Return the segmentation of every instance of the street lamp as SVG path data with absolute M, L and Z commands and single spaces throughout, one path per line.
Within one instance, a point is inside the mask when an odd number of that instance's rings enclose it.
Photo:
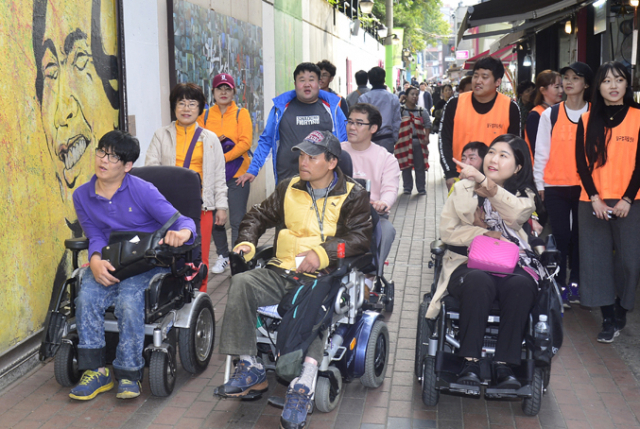
M 378 29 L 378 34 L 381 39 L 387 38 L 386 37 L 388 32 L 388 28 L 383 24 L 382 23 Z
M 532 66 L 532 60 L 531 55 L 526 54 L 523 60 L 523 66 L 528 67 Z
M 361 12 L 364 14 L 370 14 L 372 11 L 374 5 L 374 1 L 372 0 L 360 0 L 359 4 Z
M 571 20 L 567 20 L 565 24 L 565 33 L 570 34 L 572 33 L 572 25 Z
M 640 0 L 630 0 L 630 6 L 636 8 L 639 6 L 640 2 Z

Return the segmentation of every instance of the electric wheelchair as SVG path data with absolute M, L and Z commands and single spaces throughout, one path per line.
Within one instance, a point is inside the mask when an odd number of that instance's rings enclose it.
M 376 388 L 382 384 L 386 374 L 389 351 L 389 332 L 383 316 L 379 312 L 362 309 L 365 302 L 365 277 L 361 270 L 371 265 L 372 255 L 367 254 L 360 256 L 341 260 L 337 269 L 327 275 L 340 279 L 340 285 L 332 304 L 333 316 L 327 328 L 327 340 L 324 347 L 324 355 L 319 367 L 313 403 L 320 412 L 331 412 L 338 404 L 343 392 L 343 380 L 349 382 L 358 378 L 365 387 Z M 281 318 L 277 311 L 278 305 L 258 308 L 258 321 L 256 329 L 258 352 L 264 363 L 267 370 L 275 370 L 277 333 Z M 233 275 L 252 269 L 264 268 L 273 254 L 273 249 L 270 245 L 257 248 L 255 257 L 250 262 L 245 262 L 241 255 L 231 252 L 230 257 L 231 270 Z M 228 381 L 233 367 L 232 356 L 227 356 L 224 383 Z M 284 407 L 284 397 L 270 397 L 269 401 L 273 406 Z M 254 399 L 262 395 L 259 393 L 246 395 L 243 399 Z
M 214 346 L 215 318 L 212 302 L 208 294 L 198 291 L 208 269 L 200 260 L 200 229 L 201 195 L 200 177 L 196 172 L 179 167 L 163 166 L 149 166 L 131 169 L 131 174 L 154 184 L 170 203 L 182 214 L 193 219 L 198 236 L 193 244 L 175 248 L 161 245 L 159 250 L 148 251 L 145 256 L 157 266 L 170 267 L 172 271 L 154 276 L 145 292 L 145 340 L 144 355 L 146 364 L 149 368 L 149 380 L 151 393 L 156 396 L 169 396 L 174 388 L 177 368 L 176 349 L 178 349 L 182 366 L 188 373 L 195 374 L 202 372 L 209 364 Z M 73 274 L 53 296 L 55 300 L 45 322 L 44 338 L 40 350 L 40 360 L 54 357 L 54 371 L 57 382 L 66 387 L 74 386 L 82 375 L 77 366 L 77 353 L 78 337 L 75 318 L 75 300 L 81 287 L 82 277 L 88 266 L 78 267 L 78 260 L 82 251 L 88 249 L 88 239 L 84 238 L 65 239 L 65 247 L 72 252 Z M 105 314 L 106 359 L 109 365 L 115 358 L 115 351 L 118 340 L 118 324 L 112 306 Z
M 537 415 L 550 378 L 550 359 L 540 359 L 540 344 L 534 340 L 534 327 L 537 321 L 533 315 L 543 314 L 540 308 L 534 309 L 529 315 L 528 327 L 522 346 L 522 358 L 521 365 L 513 370 L 515 376 L 521 384 L 520 389 L 501 389 L 496 386 L 495 379 L 490 361 L 495 353 L 500 319 L 499 302 L 494 302 L 486 326 L 480 366 L 483 381 L 481 386 L 472 386 L 455 383 L 465 360 L 455 352 L 460 346 L 458 333 L 459 309 L 459 301 L 449 294 L 443 298 L 440 312 L 436 319 L 432 320 L 424 318 L 435 290 L 442 268 L 444 254 L 447 247 L 441 240 L 435 240 L 430 247 L 432 256 L 428 266 L 434 269 L 434 280 L 431 287 L 431 292 L 425 294 L 419 308 L 417 326 L 414 372 L 422 387 L 422 398 L 425 405 L 432 406 L 438 405 L 440 392 L 480 398 L 484 387 L 484 396 L 488 399 L 513 398 L 523 398 L 522 409 L 525 414 L 531 416 Z M 554 343 L 561 342 L 561 320 L 562 309 L 560 293 L 555 277 L 559 269 L 560 253 L 555 246 L 554 237 L 550 235 L 545 246 L 534 248 L 545 273 L 539 284 L 549 288 L 544 291 L 540 288 L 539 294 L 544 293 L 553 300 L 554 305 L 548 316 L 553 318 L 557 329 L 559 324 L 560 331 Z M 545 347 L 554 347 L 546 343 Z

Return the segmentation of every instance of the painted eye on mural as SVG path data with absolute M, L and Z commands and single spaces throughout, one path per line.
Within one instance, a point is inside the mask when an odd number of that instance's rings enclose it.
M 55 62 L 48 62 L 43 68 L 43 74 L 45 78 L 52 79 L 57 79 L 58 75 L 59 67 L 57 63 Z
M 76 55 L 73 64 L 76 68 L 80 71 L 84 70 L 88 63 L 91 58 L 91 56 L 87 53 L 83 51 L 79 51 Z

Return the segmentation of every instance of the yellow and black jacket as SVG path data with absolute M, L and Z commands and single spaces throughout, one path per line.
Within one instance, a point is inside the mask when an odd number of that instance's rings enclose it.
M 239 228 L 239 235 L 236 244 L 247 244 L 253 249 L 245 256 L 247 260 L 253 258 L 258 240 L 267 228 L 276 227 L 275 256 L 268 264 L 284 269 L 296 270 L 295 256 L 304 251 L 313 250 L 320 256 L 320 270 L 336 264 L 338 238 L 345 241 L 345 257 L 360 255 L 369 251 L 372 232 L 371 212 L 368 193 L 358 184 L 345 175 L 336 167 L 338 179 L 336 184 L 329 194 L 325 212 L 323 230 L 326 241 L 322 242 L 318 221 L 312 198 L 307 189 L 306 182 L 295 176 L 278 184 L 274 193 L 261 203 L 254 206 L 245 216 Z M 316 200 L 321 216 L 324 203 L 324 197 Z

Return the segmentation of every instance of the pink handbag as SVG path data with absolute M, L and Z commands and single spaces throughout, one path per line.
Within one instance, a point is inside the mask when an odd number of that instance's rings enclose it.
M 468 250 L 468 268 L 480 269 L 485 271 L 509 274 L 513 272 L 519 260 L 519 248 L 516 244 L 487 236 L 481 235 L 474 238 Z

